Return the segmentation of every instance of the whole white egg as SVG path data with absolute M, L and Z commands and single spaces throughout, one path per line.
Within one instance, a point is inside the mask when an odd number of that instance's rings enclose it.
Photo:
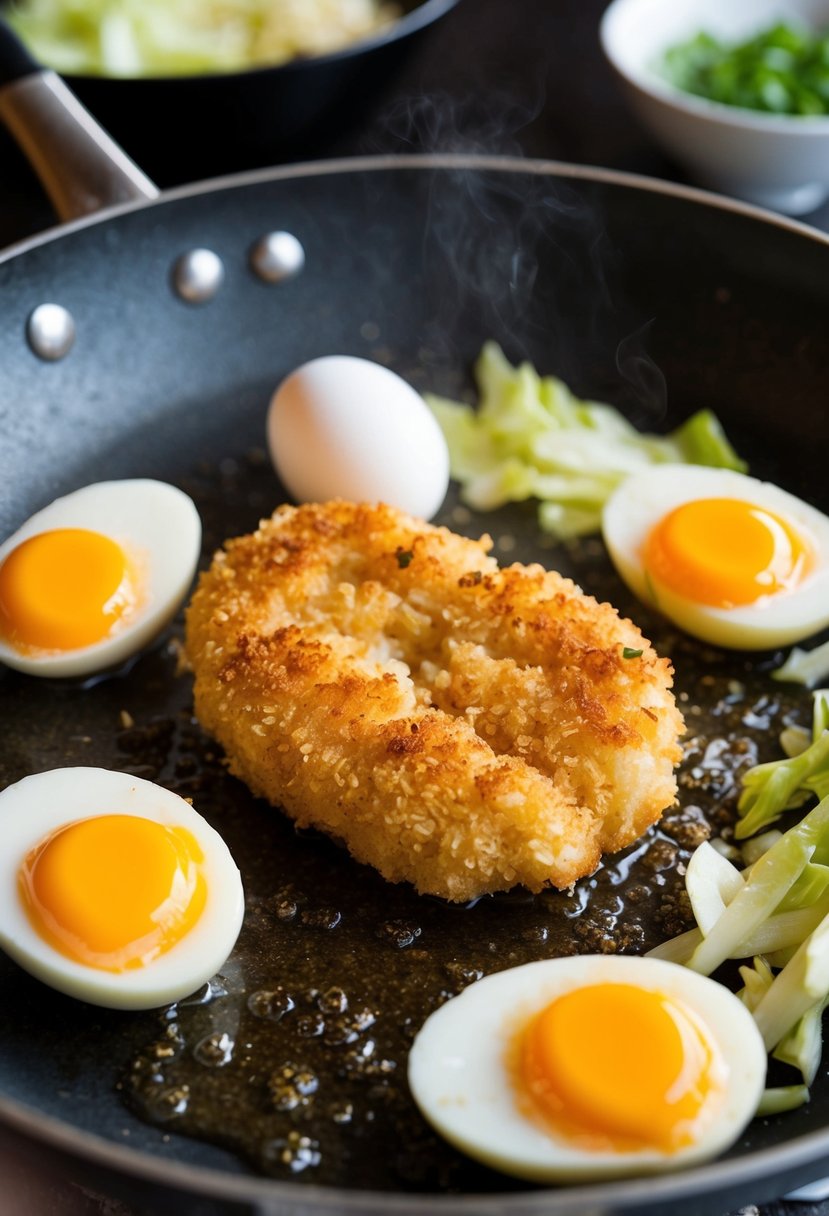
M 174 486 L 154 480 L 136 479 L 92 484 L 54 501 L 34 515 L 0 546 L 0 662 L 33 675 L 56 677 L 87 675 L 117 665 L 150 643 L 175 615 L 191 585 L 200 553 L 201 521 L 192 499 Z
M 448 1140 L 470 1156 L 502 1172 L 540 1182 L 591 1179 L 673 1169 L 715 1156 L 735 1141 L 756 1111 L 766 1076 L 766 1051 L 754 1020 L 740 1000 L 717 982 L 673 964 L 650 958 L 587 955 L 540 961 L 497 973 L 474 983 L 435 1011 L 419 1031 L 409 1057 L 409 1081 L 414 1098 L 427 1120 Z
M 688 465 L 662 465 L 626 479 L 610 497 L 603 512 L 603 535 L 614 564 L 625 582 L 643 602 L 655 606 L 670 620 L 701 640 L 737 649 L 761 649 L 785 645 L 806 638 L 829 624 L 829 519 L 818 510 L 776 486 L 730 470 Z
M 268 447 L 278 475 L 289 493 L 299 502 L 326 501 L 337 498 L 354 501 L 383 502 L 427 520 L 441 507 L 449 482 L 449 452 L 442 431 L 421 396 L 392 370 L 370 361 L 350 356 L 327 356 L 310 361 L 294 371 L 279 385 L 271 400 L 267 421 Z
M 153 783 L 121 772 L 85 767 L 51 770 L 25 778 L 0 792 L 0 948 L 28 972 L 51 987 L 86 1002 L 111 1008 L 146 1009 L 173 1002 L 194 992 L 220 969 L 233 949 L 243 919 L 244 901 L 240 874 L 222 838 L 183 798 Z

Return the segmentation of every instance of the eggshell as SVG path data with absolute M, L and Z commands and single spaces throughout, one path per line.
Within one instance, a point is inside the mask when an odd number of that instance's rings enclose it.
M 300 366 L 280 384 L 271 401 L 267 422 L 268 445 L 278 476 L 290 494 L 299 502 L 327 501 L 338 497 L 352 501 L 383 502 L 425 519 L 432 518 L 443 502 L 449 482 L 449 453 L 441 429 L 420 395 L 393 371 L 376 363 L 350 356 L 325 356 Z

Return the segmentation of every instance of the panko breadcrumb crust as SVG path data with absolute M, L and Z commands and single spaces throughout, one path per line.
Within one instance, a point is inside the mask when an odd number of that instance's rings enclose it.
M 564 889 L 595 869 L 603 853 L 617 850 L 637 838 L 673 802 L 682 721 L 670 690 L 673 672 L 633 624 L 583 593 L 574 583 L 537 565 L 498 567 L 487 535 L 475 542 L 385 506 L 337 502 L 280 507 L 254 534 L 229 541 L 202 577 L 187 612 L 187 654 L 195 672 L 195 714 L 225 749 L 231 771 L 302 826 L 314 826 L 341 840 L 357 860 L 373 865 L 388 881 L 411 881 L 417 890 L 460 902 L 521 883 L 534 892 L 549 884 Z M 625 658 L 624 648 L 643 653 Z

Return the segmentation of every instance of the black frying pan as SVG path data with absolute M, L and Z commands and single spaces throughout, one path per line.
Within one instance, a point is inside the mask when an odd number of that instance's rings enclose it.
M 264 411 L 274 384 L 297 363 L 320 353 L 346 352 L 385 360 L 419 386 L 451 394 L 467 386 L 470 364 L 485 337 L 567 379 L 578 393 L 619 403 L 643 427 L 667 429 L 704 403 L 716 410 L 757 476 L 770 477 L 826 510 L 829 240 L 805 228 L 687 190 L 572 167 L 481 158 L 444 157 L 357 161 L 283 169 L 177 191 L 150 203 L 128 203 L 25 244 L 0 256 L 0 526 L 5 534 L 52 497 L 93 480 L 143 474 L 169 479 L 193 492 L 205 517 L 207 550 L 273 508 L 282 493 L 260 456 Z M 682 884 L 675 863 L 688 855 L 668 831 L 651 835 L 625 863 L 612 862 L 575 897 L 491 900 L 461 911 L 386 885 L 319 838 L 300 836 L 228 778 L 189 717 L 189 689 L 163 643 L 118 676 L 85 688 L 0 673 L 0 782 L 61 764 L 99 764 L 155 777 L 190 795 L 226 835 L 245 875 L 251 917 L 227 983 L 238 987 L 237 1013 L 252 985 L 284 983 L 312 1007 L 310 988 L 339 984 L 380 1010 L 375 1041 L 404 1071 L 407 1016 L 420 1015 L 472 972 L 614 940 L 624 949 L 645 949 L 666 931 L 666 898 Z M 467 1163 L 429 1137 L 400 1084 L 356 1083 L 331 1043 L 314 1060 L 335 1093 L 350 1092 L 360 1117 L 356 1131 L 323 1130 L 325 1170 L 287 1178 L 235 1153 L 234 1116 L 214 1122 L 211 1141 L 186 1135 L 187 1122 L 148 1123 L 129 1070 L 159 1035 L 158 1015 L 110 1014 L 58 997 L 0 958 L 0 1119 L 18 1147 L 157 1210 L 180 1207 L 186 1191 L 193 1211 L 454 1213 L 712 1212 L 772 1197 L 829 1169 L 829 1082 L 819 1077 L 810 1105 L 788 1116 L 756 1122 L 724 1160 L 674 1176 L 539 1192 Z M 699 676 L 743 680 L 755 705 L 769 692 L 768 670 L 778 656 L 734 657 L 681 640 L 628 599 L 599 552 L 542 549 L 529 507 L 458 525 L 510 537 L 520 558 L 544 557 L 635 616 L 675 655 L 680 689 L 706 716 L 712 705 Z M 291 232 L 305 248 L 305 269 L 278 284 L 264 283 L 250 266 L 250 248 L 274 229 Z M 76 339 L 66 357 L 45 362 L 27 342 L 27 319 L 45 301 L 65 306 L 74 320 Z M 209 303 L 187 303 L 175 291 L 177 261 L 196 246 L 210 248 L 224 263 L 224 283 Z M 626 868 L 648 892 L 644 905 L 624 901 Z M 782 692 L 786 710 L 805 721 L 808 696 Z M 712 810 L 728 805 L 728 789 L 693 795 Z M 775 742 L 761 725 L 752 729 L 761 754 L 773 754 Z M 442 518 L 457 524 L 451 499 Z

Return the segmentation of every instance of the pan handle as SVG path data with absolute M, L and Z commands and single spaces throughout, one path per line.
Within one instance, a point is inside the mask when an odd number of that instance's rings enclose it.
M 105 132 L 74 96 L 55 72 L 40 68 L 4 20 L 0 17 L 0 117 L 16 140 L 40 179 L 61 220 L 74 219 L 120 203 L 156 198 L 159 192 L 158 188 Z

